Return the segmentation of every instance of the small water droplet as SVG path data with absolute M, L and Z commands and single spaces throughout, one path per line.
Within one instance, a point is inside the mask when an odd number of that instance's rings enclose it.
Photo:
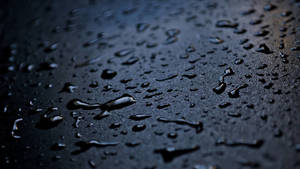
M 72 154 L 76 155 L 77 154 L 84 152 L 88 150 L 92 147 L 96 147 L 101 148 L 111 146 L 115 146 L 119 144 L 118 142 L 102 142 L 95 140 L 91 140 L 87 142 L 85 141 L 80 141 L 75 143 L 76 147 L 77 146 L 81 148 L 72 152 Z
M 229 20 L 219 20 L 218 22 L 217 20 L 216 27 L 223 28 L 234 28 L 238 26 L 238 24 L 236 23 L 234 23 Z
M 19 130 L 18 125 L 18 123 L 21 121 L 23 121 L 23 118 L 18 118 L 20 119 L 16 119 L 14 122 L 13 127 L 11 133 L 12 137 L 16 138 L 17 139 L 21 138 L 22 137 L 18 135 L 15 133 Z
M 137 114 L 129 116 L 129 119 L 137 121 L 143 120 L 152 117 L 149 115 L 140 114 Z
M 222 82 L 218 84 L 220 85 L 214 88 L 213 87 L 213 91 L 217 94 L 220 94 L 224 92 L 226 88 L 226 83 Z
M 267 54 L 273 53 L 266 44 L 262 43 L 264 44 L 260 44 L 259 46 L 260 47 L 256 49 L 256 52 Z
M 144 131 L 142 130 L 146 129 L 146 125 L 144 124 L 136 124 L 138 125 L 134 125 L 132 128 L 132 131 L 137 132 Z
M 224 40 L 223 40 L 218 37 L 210 37 L 209 40 L 210 43 L 215 44 L 220 44 L 224 42 Z
M 201 147 L 197 146 L 194 146 L 190 148 L 179 149 L 173 148 L 175 147 L 169 147 L 161 149 L 157 149 L 153 151 L 156 153 L 160 153 L 163 158 L 164 162 L 169 162 L 173 161 L 173 159 L 179 156 L 181 156 L 195 151 L 199 149 Z
M 104 69 L 101 75 L 101 78 L 104 79 L 110 79 L 114 78 L 117 74 L 117 72 L 113 70 L 109 69 L 105 69 L 105 71 Z
M 148 30 L 148 28 L 150 25 L 146 23 L 140 23 L 136 25 L 137 32 L 144 32 L 147 28 Z
M 134 48 L 125 48 L 127 49 L 123 49 L 119 51 L 115 52 L 115 56 L 119 57 L 123 57 L 128 55 L 134 52 L 135 51 Z

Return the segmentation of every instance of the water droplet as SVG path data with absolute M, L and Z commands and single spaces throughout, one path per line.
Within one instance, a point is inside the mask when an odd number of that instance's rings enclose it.
M 18 124 L 21 120 L 22 121 L 24 120 L 21 118 L 17 119 L 14 121 L 13 127 L 11 133 L 12 137 L 16 138 L 17 139 L 21 138 L 21 136 L 20 136 L 15 133 L 19 130 L 18 125 Z
M 172 74 L 174 75 L 169 75 L 169 76 L 165 78 L 160 78 L 155 80 L 160 82 L 163 81 L 170 80 L 177 77 L 179 75 L 176 74 Z
M 63 116 L 62 115 L 58 115 L 50 116 L 48 115 L 54 111 L 53 109 L 49 109 L 45 114 L 41 115 L 40 120 L 36 125 L 37 128 L 42 129 L 48 129 L 56 127 L 58 124 L 62 122 L 63 118 Z
M 224 42 L 224 40 L 223 40 L 218 37 L 210 37 L 209 40 L 210 43 L 215 44 L 220 44 Z
M 144 131 L 142 130 L 146 129 L 146 125 L 142 124 L 138 124 L 136 125 L 135 125 L 132 127 L 132 131 L 137 132 Z
M 58 64 L 54 63 L 46 62 L 42 63 L 39 65 L 39 70 L 50 70 L 58 68 Z
M 262 43 L 264 44 L 260 44 L 259 46 L 260 47 L 256 49 L 256 52 L 267 54 L 273 53 L 266 44 Z
M 222 82 L 218 84 L 220 85 L 214 88 L 213 87 L 213 91 L 217 94 L 220 94 L 224 92 L 226 88 L 226 83 Z
M 164 44 L 169 45 L 167 44 L 172 44 L 176 42 L 178 40 L 177 37 L 173 36 L 174 37 L 168 37 L 164 43 Z
M 219 108 L 224 108 L 228 107 L 232 105 L 230 102 L 225 102 L 220 104 L 219 103 Z
M 101 78 L 104 79 L 110 79 L 114 78 L 117 74 L 117 72 L 113 70 L 109 69 L 105 69 L 105 71 L 104 69 L 101 75 Z
M 195 74 L 185 74 L 181 76 L 184 77 L 185 77 L 189 79 L 192 79 L 198 76 Z
M 247 50 L 252 49 L 254 45 L 250 43 L 246 44 L 242 47 Z
M 140 114 L 137 114 L 129 116 L 129 119 L 137 121 L 143 120 L 152 117 L 149 115 Z
M 256 10 L 252 8 L 251 8 L 249 9 L 248 9 L 242 12 L 241 14 L 244 16 L 249 15 L 255 12 Z
M 234 23 L 229 20 L 219 20 L 218 22 L 217 20 L 216 27 L 223 28 L 234 28 L 238 26 L 238 24 L 236 23 Z
M 257 25 L 263 22 L 262 21 L 261 19 L 253 19 L 255 20 L 251 20 L 249 24 L 252 25 Z
M 231 147 L 245 146 L 251 148 L 260 148 L 264 143 L 264 141 L 260 139 L 256 140 L 246 140 L 240 139 L 242 140 L 232 141 L 225 140 L 221 139 L 223 140 L 218 140 L 216 144 L 217 145 L 223 145 Z
M 239 91 L 240 89 L 248 87 L 248 85 L 246 84 L 243 85 L 229 92 L 228 93 L 229 97 L 231 98 L 235 98 L 239 97 Z
M 241 117 L 241 113 L 237 112 L 230 112 L 229 111 L 228 116 L 238 118 L 236 117 Z
M 261 37 L 265 36 L 269 34 L 269 31 L 265 30 L 260 30 L 262 31 L 255 32 L 254 36 Z
M 91 104 L 78 99 L 74 99 L 72 100 L 67 104 L 67 108 L 70 110 L 80 109 L 89 110 L 96 109 L 100 107 L 100 105 L 96 103 L 95 104 Z
M 169 147 L 161 149 L 157 149 L 153 151 L 156 153 L 160 153 L 163 158 L 164 162 L 169 162 L 173 161 L 173 159 L 179 156 L 181 156 L 195 151 L 199 149 L 201 147 L 197 146 L 194 146 L 190 148 L 181 149 L 177 149 L 173 147 Z
M 96 165 L 94 161 L 90 160 L 88 161 L 89 165 L 93 168 L 96 168 Z
M 234 72 L 231 67 L 227 67 L 229 68 L 226 68 L 224 72 L 224 76 L 227 76 L 234 75 Z
M 52 145 L 51 149 L 56 151 L 60 150 L 64 150 L 62 149 L 66 148 L 66 144 L 62 143 L 54 143 L 56 144 Z
M 156 119 L 160 122 L 169 123 L 175 123 L 181 125 L 187 125 L 191 127 L 195 128 L 196 132 L 196 133 L 200 133 L 203 129 L 203 123 L 199 121 L 197 122 L 190 122 L 183 119 L 177 119 L 173 120 L 162 117 L 160 117 Z
M 65 82 L 63 89 L 59 92 L 64 92 L 73 93 L 75 89 L 79 88 L 78 87 L 69 82 L 67 82 L 66 84 Z
M 101 148 L 111 146 L 115 146 L 119 144 L 118 142 L 101 142 L 96 140 L 92 140 L 87 142 L 83 141 L 80 141 L 75 143 L 76 147 L 77 146 L 81 148 L 72 152 L 72 154 L 76 155 L 77 154 L 84 152 L 88 150 L 92 147 L 96 147 Z
M 109 110 L 107 111 L 112 110 L 119 109 L 125 107 L 126 107 L 135 103 L 136 102 L 135 98 L 128 94 L 125 94 L 120 97 L 113 100 L 109 101 L 104 104 L 103 104 L 99 107 L 103 110 Z
M 115 123 L 112 123 L 109 128 L 112 129 L 116 129 L 120 127 L 121 127 L 121 123 L 117 123 L 119 122 Z
M 135 51 L 134 48 L 125 48 L 127 49 L 123 49 L 119 51 L 115 52 L 115 56 L 119 57 L 123 57 L 128 55 L 134 52 Z
M 281 16 L 286 17 L 290 16 L 292 13 L 291 11 L 285 11 L 281 13 Z
M 45 49 L 44 51 L 48 53 L 55 51 L 58 47 L 58 45 L 59 44 L 55 43 L 50 45 L 46 48 Z
M 129 142 L 125 143 L 126 146 L 131 147 L 135 147 L 140 145 L 142 143 L 138 141 L 133 141 L 135 142 Z
M 194 47 L 190 45 L 191 46 L 188 46 L 185 50 L 186 52 L 191 53 L 196 51 L 195 47 Z
M 145 23 L 140 23 L 136 25 L 137 32 L 142 32 L 146 30 L 146 28 L 147 30 L 150 25 Z
M 168 138 L 174 139 L 177 138 L 177 134 L 175 133 L 168 133 Z
M 272 4 L 268 4 L 264 6 L 264 10 L 267 11 L 271 11 L 277 8 L 277 6 Z
M 75 68 L 78 68 L 88 66 L 94 64 L 98 62 L 103 58 L 101 57 L 97 57 L 92 59 L 91 59 L 79 64 L 75 65 Z
M 243 63 L 243 59 L 237 59 L 233 62 L 237 65 L 239 65 Z
M 125 61 L 121 63 L 123 64 L 121 65 L 132 65 L 139 61 L 139 58 L 135 56 L 133 56 L 131 57 Z
M 236 30 L 235 28 L 233 32 L 237 34 L 242 34 L 246 32 L 246 29 L 240 28 L 236 28 Z
M 174 37 L 180 33 L 180 30 L 179 29 L 171 28 L 173 29 L 169 29 L 166 31 L 166 35 L 169 37 Z

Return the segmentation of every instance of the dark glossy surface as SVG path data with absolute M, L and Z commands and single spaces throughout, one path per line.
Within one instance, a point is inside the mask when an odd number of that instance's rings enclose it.
M 162 0 L 148 1 L 102 0 L 72 0 L 38 1 L 12 0 L 5 2 L 1 1 L 0 20 L 0 84 L 1 88 L 0 115 L 0 168 L 23 169 L 46 169 L 121 168 L 139 169 L 143 168 L 174 169 L 188 168 L 203 169 L 207 168 L 234 169 L 260 168 L 265 169 L 300 169 L 300 67 L 300 4 L 298 0 L 275 1 L 269 2 L 262 1 Z

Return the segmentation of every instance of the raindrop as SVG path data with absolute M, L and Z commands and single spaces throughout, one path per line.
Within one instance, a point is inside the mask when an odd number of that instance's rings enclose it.
M 97 104 L 92 104 L 82 101 L 78 99 L 74 99 L 72 100 L 67 104 L 67 108 L 70 110 L 80 109 L 89 110 L 96 109 L 100 107 L 100 105 L 96 103 Z
M 69 82 L 68 82 L 64 84 L 64 86 L 60 92 L 64 92 L 73 93 L 75 89 L 79 88 L 78 87 Z
M 115 52 L 115 56 L 119 57 L 123 57 L 128 55 L 134 52 L 135 51 L 134 48 L 125 48 L 127 49 L 123 49 L 119 51 Z
M 264 6 L 264 10 L 267 11 L 271 11 L 277 8 L 277 6 L 272 4 L 268 4 Z
M 210 43 L 215 44 L 220 44 L 224 42 L 224 40 L 223 40 L 218 37 L 210 37 L 209 40 Z
M 39 69 L 37 70 L 49 70 L 56 69 L 58 66 L 59 65 L 55 63 L 45 62 L 43 63 L 42 63 L 39 65 Z
M 177 134 L 175 133 L 168 133 L 168 138 L 174 139 L 177 138 Z
M 254 45 L 250 43 L 246 44 L 242 47 L 247 50 L 248 50 L 252 48 L 253 48 Z
M 129 142 L 125 143 L 126 146 L 131 147 L 136 147 L 140 145 L 142 143 L 138 141 L 133 141 L 135 142 Z
M 139 58 L 134 56 L 131 57 L 122 63 L 122 65 L 132 65 L 139 61 Z
M 78 68 L 88 66 L 96 63 L 100 61 L 101 59 L 101 57 L 97 57 L 92 59 L 91 59 L 79 64 L 75 65 L 75 68 Z
M 246 29 L 240 28 L 236 28 L 236 30 L 235 28 L 233 32 L 237 34 L 242 34 L 246 32 Z
M 147 29 L 149 29 L 147 28 L 151 25 L 144 23 L 140 23 L 136 25 L 137 32 L 143 32 Z
M 236 23 L 234 23 L 229 20 L 219 20 L 218 22 L 217 20 L 216 27 L 225 28 L 234 28 L 238 26 L 238 24 Z
M 229 68 L 226 68 L 224 72 L 224 76 L 227 76 L 234 75 L 234 72 L 231 67 L 227 67 Z
M 107 111 L 112 110 L 119 109 L 125 107 L 126 107 L 135 103 L 136 102 L 135 98 L 128 94 L 125 94 L 120 97 L 113 100 L 107 102 L 101 105 L 100 108 L 103 110 L 109 110 Z
M 150 115 L 138 114 L 134 114 L 136 115 L 131 115 L 130 114 L 129 119 L 137 121 L 143 120 L 152 117 Z
M 269 34 L 269 31 L 265 30 L 260 30 L 262 31 L 255 32 L 254 36 L 261 37 L 265 36 Z
M 264 44 L 260 44 L 259 46 L 260 47 L 256 49 L 256 52 L 267 54 L 273 53 L 266 44 L 262 43 Z
M 217 141 L 216 145 L 223 145 L 231 147 L 235 147 L 244 146 L 251 148 L 260 148 L 264 143 L 264 141 L 260 139 L 258 140 L 244 140 L 230 141 L 222 139 Z
M 146 125 L 142 124 L 138 124 L 136 125 L 135 125 L 132 127 L 132 131 L 137 132 L 144 131 L 142 130 L 146 129 Z
M 66 148 L 66 144 L 62 143 L 54 143 L 56 144 L 52 145 L 51 149 L 54 150 L 58 151 L 59 150 L 64 150 L 62 149 Z
M 155 80 L 160 82 L 163 81 L 170 80 L 177 77 L 179 75 L 176 74 L 172 74 L 174 75 L 169 75 L 169 76 L 165 78 L 160 78 Z
M 230 102 L 227 102 L 219 104 L 219 108 L 226 108 L 232 105 Z
M 52 110 L 47 110 L 49 111 L 42 115 L 41 114 L 40 120 L 36 125 L 37 128 L 42 129 L 48 129 L 56 127 L 58 124 L 62 122 L 63 118 L 63 117 L 64 116 L 60 115 L 49 116 L 50 113 L 54 111 Z
M 217 94 L 220 94 L 224 92 L 226 88 L 226 83 L 222 82 L 218 84 L 220 85 L 214 88 L 213 87 L 213 91 Z
M 201 147 L 197 146 L 194 146 L 190 148 L 178 149 L 173 147 L 169 147 L 161 149 L 157 149 L 153 151 L 156 153 L 160 153 L 163 158 L 164 162 L 169 162 L 173 161 L 174 158 L 190 153 L 195 151 L 199 149 Z
M 239 97 L 239 91 L 240 89 L 248 87 L 248 85 L 246 84 L 243 85 L 229 92 L 228 93 L 229 97 L 231 98 L 235 98 Z
M 21 136 L 20 136 L 15 133 L 19 130 L 18 126 L 17 126 L 20 121 L 23 121 L 23 119 L 21 118 L 17 119 L 14 121 L 14 122 L 11 134 L 12 136 L 13 137 L 17 139 L 21 138 Z
M 72 152 L 72 154 L 76 155 L 77 154 L 84 152 L 88 150 L 92 147 L 96 147 L 100 148 L 112 146 L 115 146 L 119 144 L 118 142 L 102 142 L 95 140 L 91 140 L 87 142 L 83 141 L 80 141 L 75 143 L 76 147 L 77 146 L 81 148 Z
M 95 120 L 100 120 L 107 117 L 111 115 L 108 111 L 104 111 L 100 113 L 95 116 L 94 117 Z
M 48 53 L 55 51 L 58 47 L 58 45 L 59 44 L 55 43 L 50 45 L 46 48 L 45 49 L 44 51 Z
M 244 16 L 249 15 L 255 12 L 255 9 L 251 8 L 249 9 L 248 9 L 242 12 L 241 14 Z
M 230 112 L 229 111 L 228 116 L 238 118 L 236 117 L 241 117 L 241 113 L 237 112 Z
M 176 42 L 178 40 L 177 37 L 173 36 L 174 37 L 168 37 L 164 43 L 164 44 L 169 45 L 167 44 L 172 44 Z
M 101 75 L 101 78 L 104 79 L 110 79 L 114 78 L 117 74 L 117 72 L 113 70 L 109 69 L 105 69 L 105 71 L 104 69 Z
M 169 29 L 166 31 L 166 35 L 169 37 L 174 37 L 180 33 L 180 30 L 179 29 L 171 28 L 173 29 Z
M 195 47 L 192 46 L 188 46 L 185 50 L 186 52 L 191 53 L 196 51 Z
M 199 121 L 197 122 L 190 122 L 183 119 L 177 119 L 173 120 L 162 117 L 160 117 L 156 119 L 160 122 L 169 123 L 175 123 L 179 125 L 187 125 L 191 127 L 195 128 L 196 132 L 196 133 L 200 133 L 203 129 L 203 123 Z
M 112 123 L 109 128 L 112 129 L 116 129 L 120 127 L 121 127 L 121 123 Z

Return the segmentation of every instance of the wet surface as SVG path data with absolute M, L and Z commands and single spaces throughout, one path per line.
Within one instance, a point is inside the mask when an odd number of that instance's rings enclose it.
M 12 0 L 7 2 L 1 1 L 0 14 L 0 84 L 1 88 L 0 115 L 0 168 L 22 169 L 49 168 L 98 168 L 165 169 L 172 168 L 209 169 L 260 168 L 265 169 L 284 168 L 295 169 L 300 168 L 300 96 L 299 92 L 300 78 L 300 4 L 299 0 L 258 1 L 247 1 L 229 0 L 225 1 L 197 0 L 184 1 L 178 0 L 130 1 L 117 0 L 37 1 Z

